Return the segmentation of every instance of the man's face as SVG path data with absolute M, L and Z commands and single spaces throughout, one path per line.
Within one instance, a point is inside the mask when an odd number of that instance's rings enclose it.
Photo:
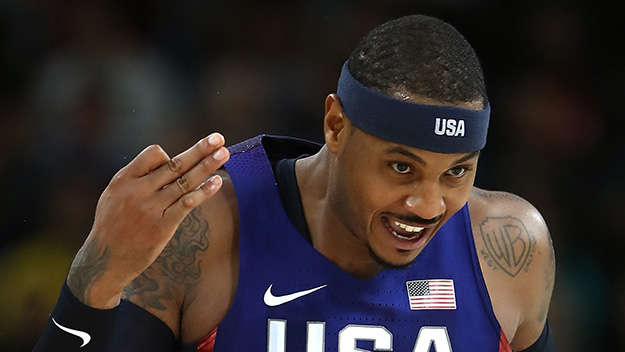
M 330 202 L 338 219 L 358 242 L 368 247 L 373 258 L 388 267 L 400 267 L 411 263 L 445 222 L 467 202 L 474 181 L 479 153 L 441 154 L 389 142 L 367 134 L 352 127 L 348 137 L 344 139 L 343 146 L 337 154 L 334 176 L 330 191 Z

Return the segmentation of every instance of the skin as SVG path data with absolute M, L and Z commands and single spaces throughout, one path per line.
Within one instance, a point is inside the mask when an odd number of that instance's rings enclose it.
M 319 153 L 296 162 L 296 174 L 313 245 L 316 249 L 351 275 L 361 278 L 371 277 L 388 267 L 401 267 L 413 261 L 441 226 L 468 201 L 478 256 L 495 314 L 514 349 L 521 350 L 531 345 L 541 333 L 547 314 L 554 282 L 555 262 L 549 232 L 540 214 L 531 204 L 509 193 L 484 191 L 473 186 L 479 153 L 440 154 L 388 142 L 355 129 L 346 118 L 335 95 L 327 97 L 324 124 L 325 144 Z M 124 297 L 139 305 L 165 322 L 183 343 L 197 341 L 211 332 L 225 316 L 233 300 L 238 277 L 238 214 L 233 185 L 225 172 L 217 169 L 228 159 L 222 135 L 213 134 L 171 160 L 159 146 L 149 147 L 114 177 L 98 203 L 93 229 L 73 262 L 68 278 L 68 286 L 81 301 L 95 308 L 112 308 Z M 394 220 L 426 228 L 421 240 L 402 241 L 392 234 Z M 474 102 L 458 106 L 480 108 Z M 433 103 L 424 99 L 412 99 L 417 102 Z

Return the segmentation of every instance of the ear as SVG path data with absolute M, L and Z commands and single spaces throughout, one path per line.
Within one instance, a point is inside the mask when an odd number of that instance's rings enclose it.
M 325 106 L 324 129 L 325 142 L 329 150 L 334 153 L 338 153 L 347 137 L 351 124 L 344 114 L 341 106 L 340 99 L 337 94 L 331 94 L 326 97 Z

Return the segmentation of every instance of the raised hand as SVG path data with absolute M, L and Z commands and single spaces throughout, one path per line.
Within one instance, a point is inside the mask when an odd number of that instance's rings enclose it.
M 97 308 L 111 308 L 118 304 L 123 288 L 142 272 L 156 259 L 173 235 L 178 226 L 191 210 L 216 193 L 222 184 L 222 178 L 217 175 L 207 178 L 228 160 L 229 154 L 222 135 L 214 133 L 200 141 L 184 152 L 170 159 L 160 146 L 153 145 L 145 149 L 132 161 L 115 175 L 99 199 L 92 229 L 84 244 L 73 261 L 67 280 L 68 286 L 77 298 L 87 305 Z

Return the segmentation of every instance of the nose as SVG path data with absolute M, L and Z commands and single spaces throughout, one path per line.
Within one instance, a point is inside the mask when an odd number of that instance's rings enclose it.
M 440 187 L 436 185 L 420 184 L 414 187 L 413 192 L 405 198 L 404 205 L 406 209 L 423 219 L 429 220 L 438 217 L 446 211 L 446 205 Z

